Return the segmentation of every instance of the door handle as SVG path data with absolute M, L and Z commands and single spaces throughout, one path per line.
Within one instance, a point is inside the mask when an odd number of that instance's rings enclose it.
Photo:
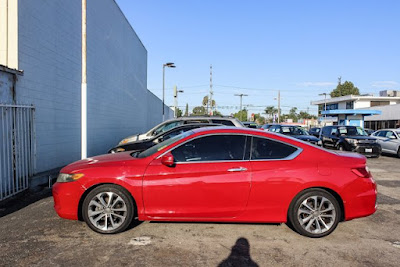
M 226 170 L 229 172 L 240 172 L 247 171 L 247 168 L 241 167 L 237 168 L 233 168 Z

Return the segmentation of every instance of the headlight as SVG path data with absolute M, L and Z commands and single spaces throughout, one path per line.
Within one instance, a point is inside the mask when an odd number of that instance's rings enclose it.
M 354 145 L 357 144 L 357 140 L 355 139 L 345 138 L 345 140 L 349 143 Z
M 136 135 L 135 137 L 127 138 L 126 138 L 121 141 L 120 141 L 118 145 L 122 145 L 127 143 L 132 142 L 136 140 Z
M 60 173 L 57 178 L 57 180 L 56 182 L 64 183 L 65 182 L 70 182 L 75 181 L 83 177 L 85 175 L 81 173 L 72 174 L 68 174 Z

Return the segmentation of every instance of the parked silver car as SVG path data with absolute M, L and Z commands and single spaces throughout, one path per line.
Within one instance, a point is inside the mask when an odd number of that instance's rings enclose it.
M 158 135 L 175 127 L 186 124 L 203 123 L 222 124 L 220 125 L 239 127 L 245 127 L 242 122 L 237 119 L 233 117 L 213 116 L 188 116 L 184 117 L 180 117 L 175 119 L 168 120 L 157 125 L 145 133 L 129 136 L 121 140 L 118 144 L 120 146 L 131 142 L 150 139 Z
M 372 136 L 374 136 L 377 140 L 377 141 L 381 146 L 383 154 L 384 153 L 388 153 L 397 155 L 400 159 L 400 129 L 382 129 L 372 133 L 371 137 Z

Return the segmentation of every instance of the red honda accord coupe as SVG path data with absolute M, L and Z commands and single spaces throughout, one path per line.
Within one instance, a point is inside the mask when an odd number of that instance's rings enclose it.
M 371 215 L 376 211 L 376 185 L 366 165 L 366 158 L 360 154 L 341 152 L 332 152 L 297 139 L 274 133 L 242 128 L 215 127 L 202 128 L 187 132 L 165 141 L 140 153 L 125 152 L 98 156 L 75 162 L 62 169 L 53 188 L 53 194 L 56 212 L 63 218 L 84 220 L 93 231 L 108 234 L 117 233 L 125 230 L 136 216 L 139 220 L 160 221 L 254 222 L 287 223 L 300 234 L 310 237 L 321 237 L 330 234 L 340 221 Z

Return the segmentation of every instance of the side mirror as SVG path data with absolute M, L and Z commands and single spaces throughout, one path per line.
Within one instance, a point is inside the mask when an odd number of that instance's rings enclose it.
M 162 164 L 168 167 L 173 167 L 175 164 L 173 155 L 170 152 L 162 156 L 161 161 Z

